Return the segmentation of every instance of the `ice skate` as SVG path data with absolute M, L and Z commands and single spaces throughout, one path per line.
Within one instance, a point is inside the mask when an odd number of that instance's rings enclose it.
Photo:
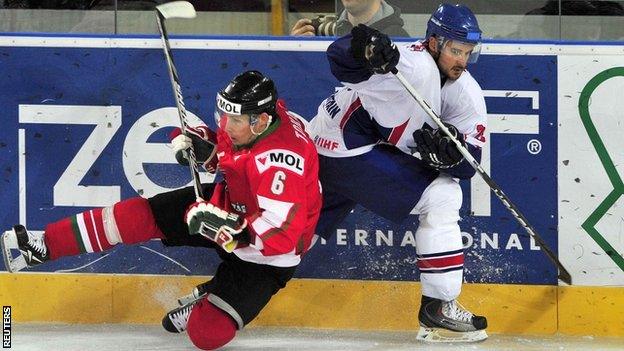
M 191 293 L 182 297 L 178 298 L 178 305 L 183 306 L 204 296 L 210 291 L 210 287 L 213 280 L 209 280 L 196 286 Z
M 188 303 L 183 306 L 176 308 L 170 311 L 163 317 L 162 324 L 163 328 L 169 332 L 174 333 L 180 333 L 186 330 L 191 311 L 195 305 L 200 299 L 200 297 Z
M 15 225 L 12 230 L 4 232 L 0 245 L 2 249 L 5 266 L 8 272 L 16 272 L 25 268 L 35 266 L 49 260 L 49 253 L 44 241 L 44 236 L 43 232 L 30 232 L 22 225 Z
M 468 311 L 455 300 L 449 301 L 448 302 L 423 296 L 419 313 L 420 328 L 416 339 L 427 342 L 473 342 L 483 340 L 487 338 L 487 334 L 485 330 L 487 327 L 487 321 L 485 317 L 481 316 L 477 316 Z

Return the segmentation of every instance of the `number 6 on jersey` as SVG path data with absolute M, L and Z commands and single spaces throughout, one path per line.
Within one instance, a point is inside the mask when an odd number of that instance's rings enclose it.
M 273 181 L 272 180 L 271 190 L 275 195 L 279 195 L 283 193 L 284 189 L 284 182 L 286 178 L 286 174 L 282 171 L 277 171 L 275 174 Z

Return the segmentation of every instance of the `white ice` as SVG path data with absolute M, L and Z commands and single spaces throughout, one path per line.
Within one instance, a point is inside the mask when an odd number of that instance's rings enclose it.
M 568 351 L 575 350 L 624 350 L 624 338 L 605 338 L 558 336 L 524 336 L 492 335 L 486 341 L 472 344 L 423 344 L 415 341 L 415 332 L 365 332 L 307 329 L 250 327 L 238 333 L 235 339 L 221 350 L 264 350 L 329 351 L 336 350 L 349 351 L 430 350 L 440 351 L 445 350 L 461 351 L 466 350 L 556 350 Z M 193 346 L 185 334 L 171 334 L 166 332 L 159 326 L 109 324 L 105 325 L 31 324 L 14 324 L 12 330 L 12 350 L 32 351 L 36 350 L 55 351 L 83 351 L 92 350 L 96 351 L 153 350 L 194 350 Z

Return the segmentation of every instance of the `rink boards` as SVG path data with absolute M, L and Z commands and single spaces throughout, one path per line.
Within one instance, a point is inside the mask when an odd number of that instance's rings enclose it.
M 154 37 L 58 37 L 2 36 L 0 40 L 0 101 L 3 107 L 3 127 L 0 131 L 0 168 L 2 175 L 0 223 L 4 229 L 18 222 L 42 231 L 46 223 L 95 207 L 105 206 L 134 195 L 148 196 L 189 183 L 188 169 L 178 166 L 166 144 L 169 130 L 178 124 L 160 41 Z M 520 209 L 569 270 L 576 284 L 599 286 L 624 284 L 623 242 L 619 239 L 621 211 L 618 199 L 624 190 L 617 167 L 622 161 L 621 119 L 624 45 L 501 44 L 485 44 L 483 55 L 470 70 L 484 90 L 488 111 L 487 145 L 484 151 L 483 166 Z M 340 84 L 332 78 L 323 52 L 329 42 L 317 40 L 205 39 L 181 38 L 172 42 L 186 105 L 191 115 L 213 126 L 214 94 L 236 74 L 248 69 L 258 69 L 273 78 L 289 107 L 308 119 L 314 116 L 318 104 Z M 548 302 L 561 305 L 562 288 L 556 288 L 556 269 L 480 178 L 462 183 L 464 194 L 461 225 L 466 249 L 466 282 L 493 284 L 468 286 L 481 294 L 483 286 L 513 290 L 517 285 L 538 295 L 547 290 Z M 303 284 L 347 284 L 356 290 L 373 283 L 392 290 L 399 286 L 419 286 L 414 250 L 415 217 L 397 225 L 372 215 L 360 207 L 340 227 L 333 239 L 311 250 L 296 274 Z M 218 261 L 214 254 L 201 249 L 165 248 L 156 241 L 133 247 L 118 247 L 107 253 L 67 258 L 37 269 L 42 272 L 67 271 L 92 273 L 151 274 L 157 287 L 177 275 L 211 275 Z M 64 278 L 45 276 L 54 281 Z
M 116 275 L 23 273 L 17 274 L 0 273 L 0 302 L 12 306 L 14 322 L 19 322 L 106 323 L 159 324 L 164 313 L 175 307 L 176 298 L 187 294 L 197 284 L 205 281 L 206 277 L 186 277 L 167 275 Z M 594 336 L 623 336 L 624 324 L 624 294 L 621 287 L 596 287 L 499 284 L 464 284 L 460 300 L 462 304 L 488 318 L 488 332 L 499 334 L 555 334 Z M 304 279 L 294 278 L 285 289 L 276 295 L 251 325 L 359 330 L 382 330 L 415 331 L 418 327 L 417 315 L 420 302 L 420 283 L 408 282 Z M 32 305 L 35 292 L 39 303 Z

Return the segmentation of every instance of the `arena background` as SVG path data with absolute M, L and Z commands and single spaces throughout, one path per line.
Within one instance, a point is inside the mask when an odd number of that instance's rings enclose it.
M 622 89 L 624 85 L 623 44 L 539 42 L 511 43 L 488 42 L 478 63 L 468 68 L 485 91 L 488 114 L 488 143 L 482 164 L 526 216 L 572 274 L 574 286 L 558 286 L 556 269 L 480 179 L 463 183 L 464 201 L 461 226 L 466 250 L 466 282 L 462 303 L 488 316 L 492 332 L 623 335 L 624 311 L 615 307 L 624 303 L 624 272 L 621 195 L 624 190 L 618 165 L 622 164 Z M 1 203 L 0 224 L 5 229 L 18 222 L 42 231 L 46 223 L 93 207 L 104 206 L 134 195 L 148 196 L 187 184 L 191 179 L 186 168 L 177 166 L 167 144 L 167 132 L 178 123 L 159 39 L 153 36 L 0 35 L 0 102 L 3 112 L 0 140 Z M 262 325 L 408 330 L 417 327 L 418 281 L 414 247 L 415 217 L 397 226 L 358 208 L 339 229 L 332 241 L 319 244 L 307 255 L 294 280 L 269 306 L 254 323 Z M 218 259 L 214 253 L 204 249 L 166 248 L 155 241 L 143 245 L 120 246 L 108 252 L 63 259 L 34 269 L 34 273 L 0 274 L 0 301 L 13 307 L 16 321 L 113 322 L 156 323 L 181 295 L 213 273 Z M 172 43 L 188 111 L 213 127 L 214 93 L 242 70 L 257 69 L 272 77 L 290 108 L 310 120 L 318 105 L 339 83 L 330 75 L 324 52 L 330 41 L 263 37 L 193 37 L 179 37 Z M 46 291 L 36 308 L 27 302 L 33 291 Z

